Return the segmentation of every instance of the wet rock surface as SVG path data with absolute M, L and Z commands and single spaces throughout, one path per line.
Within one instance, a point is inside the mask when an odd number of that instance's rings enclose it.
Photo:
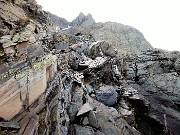
M 138 43 L 133 43 L 134 39 L 131 40 L 133 45 L 145 44 L 145 46 L 141 46 L 141 53 L 137 55 L 133 54 L 123 55 L 113 48 L 113 44 L 94 38 L 92 34 L 85 34 L 74 31 L 69 35 L 67 31 L 62 29 L 61 31 L 51 24 L 47 15 L 35 1 L 8 1 L 2 0 L 0 3 L 0 74 L 0 134 L 5 135 L 15 135 L 19 134 L 24 135 L 42 135 L 46 134 L 65 135 L 161 135 L 179 135 L 180 131 L 180 83 L 179 64 L 180 52 L 169 52 L 151 48 L 150 44 L 143 40 L 142 35 Z M 89 25 L 97 26 L 91 15 L 86 16 L 82 13 L 71 23 L 76 28 L 82 26 L 88 29 Z M 123 30 L 122 36 L 130 38 L 129 33 L 132 29 L 133 34 L 139 32 L 131 28 L 129 30 L 123 29 L 118 23 L 113 26 Z M 110 24 L 106 22 L 105 26 L 109 28 Z M 69 25 L 64 21 L 64 27 Z M 7 12 L 7 8 L 11 8 L 10 12 Z M 97 28 L 100 32 L 102 28 Z

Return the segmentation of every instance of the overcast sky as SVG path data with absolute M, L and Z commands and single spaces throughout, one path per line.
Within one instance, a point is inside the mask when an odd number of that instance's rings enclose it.
M 103 22 L 108 21 L 117 22 L 135 27 L 142 32 L 147 40 L 151 43 L 153 47 L 158 48 L 169 50 L 176 50 L 180 51 L 180 0 L 36 0 L 43 8 L 43 9 L 59 16 L 65 18 L 69 21 L 72 21 L 81 11 L 85 14 L 91 13 L 96 22 Z

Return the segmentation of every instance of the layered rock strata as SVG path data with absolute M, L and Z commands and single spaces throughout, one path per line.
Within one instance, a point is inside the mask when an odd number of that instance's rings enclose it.
M 59 31 L 50 21 L 47 15 L 35 1 L 19 1 L 15 0 L 11 1 L 1 0 L 0 3 L 0 90 L 0 134 L 25 135 L 49 134 L 68 135 L 142 135 L 177 135 L 180 133 L 179 92 L 180 87 L 179 82 L 179 62 L 180 52 L 169 52 L 152 48 L 150 45 L 138 31 L 130 27 L 124 28 L 124 25 L 114 23 L 96 24 L 91 15 L 86 16 L 81 13 L 72 23 L 72 28 L 68 27 Z M 122 55 L 118 46 L 127 46 L 126 52 L 132 48 L 135 49 L 127 53 Z M 121 41 L 115 39 L 116 47 L 109 40 L 114 40 L 113 32 Z M 105 40 L 108 34 L 110 39 Z M 97 40 L 99 35 L 102 40 Z

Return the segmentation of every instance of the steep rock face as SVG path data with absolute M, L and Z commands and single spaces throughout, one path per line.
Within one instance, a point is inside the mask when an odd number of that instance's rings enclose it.
M 179 118 L 178 118 L 180 115 L 179 110 L 180 102 L 180 96 L 179 92 L 180 88 L 180 78 L 179 73 L 176 66 L 177 65 L 180 54 L 179 52 L 169 52 L 161 50 L 149 50 L 149 51 L 143 54 L 138 56 L 130 57 L 124 59 L 124 66 L 125 64 L 124 73 L 126 78 L 134 81 L 140 85 L 141 87 L 137 87 L 132 84 L 132 86 L 145 95 L 146 99 L 151 103 L 151 107 L 149 113 L 153 116 L 149 116 L 154 119 L 155 118 L 162 123 L 164 119 L 166 119 L 167 125 L 167 127 L 169 127 L 172 134 L 178 134 L 179 132 Z M 140 124 L 142 127 L 140 128 L 145 128 Z M 174 123 L 173 125 L 172 127 L 172 123 Z
M 179 101 L 179 77 L 179 73 L 177 69 L 178 61 L 180 54 L 179 52 L 169 52 L 161 50 L 149 50 L 149 51 L 137 57 L 131 58 L 129 57 L 126 64 L 127 68 L 126 71 L 126 75 L 127 79 L 131 79 L 139 82 L 145 89 L 150 90 L 156 92 L 156 91 L 160 91 L 168 95 L 171 100 L 173 100 L 173 97 Z
M 1 51 L 1 60 L 10 62 L 11 61 L 22 62 L 26 56 L 31 57 L 38 55 L 44 55 L 43 48 L 40 44 L 41 44 L 41 40 L 46 34 L 46 27 L 45 29 L 43 25 L 44 25 L 48 23 L 46 19 L 42 19 L 47 17 L 46 16 L 40 8 L 34 3 L 30 3 L 23 1 L 22 2 L 22 3 L 16 5 L 16 4 L 9 3 L 8 1 L 1 1 L 1 7 L 0 5 L 1 13 L 1 19 L 2 25 L 1 29 L 2 31 L 6 30 L 6 33 L 2 33 L 1 36 L 0 41 L 2 50 Z M 37 17 L 39 15 L 37 14 L 42 14 L 41 16 Z M 16 15 L 13 14 L 16 13 Z
M 48 11 L 49 18 L 50 16 L 52 23 L 53 21 L 53 24 L 60 27 L 61 29 L 66 28 L 68 27 L 69 23 L 65 18 L 62 18 L 55 15 L 49 12 Z
M 50 24 L 47 14 L 37 5 L 35 1 L 9 1 L 1 0 L 0 5 L 1 28 L 0 49 L 1 54 L 0 79 L 0 134 L 21 134 L 23 135 L 40 134 L 78 135 L 82 134 L 117 135 L 164 135 L 179 135 L 180 130 L 179 95 L 179 52 L 168 52 L 155 49 L 144 51 L 152 47 L 146 41 L 141 33 L 133 28 L 116 23 L 102 23 L 94 24 L 91 15 L 85 16 L 82 14 L 74 20 L 74 27 L 65 29 L 57 32 L 55 27 Z M 120 55 L 124 50 L 128 51 L 133 46 L 135 48 L 125 55 Z M 119 46 L 128 46 L 128 47 L 120 50 Z M 111 37 L 103 34 L 105 30 Z M 120 37 L 115 39 L 113 34 Z M 107 41 L 101 41 L 106 37 Z M 92 33 L 97 37 L 93 38 Z M 137 52 L 141 52 L 140 56 Z M 11 9 L 8 12 L 7 8 Z M 63 33 L 70 33 L 68 35 Z
M 0 117 L 6 120 L 10 120 L 19 113 L 25 110 L 41 96 L 44 92 L 47 86 L 47 82 L 51 80 L 57 70 L 56 61 L 56 56 L 49 54 L 47 50 L 47 44 L 43 44 L 44 40 L 48 35 L 48 33 L 53 33 L 53 26 L 51 26 L 48 20 L 47 15 L 35 1 L 10 1 L 2 0 L 0 3 L 0 20 L 1 24 L 0 29 L 1 33 L 0 42 L 1 53 L 0 60 L 0 94 L 1 98 L 0 103 Z
M 118 52 L 118 54 L 122 54 L 125 52 L 130 53 L 134 53 L 134 54 L 142 52 L 152 48 L 152 47 L 149 42 L 145 39 L 142 33 L 136 29 L 132 27 L 117 23 L 111 22 L 107 22 L 99 26 L 101 27 L 97 29 L 98 28 L 93 29 L 90 33 L 94 35 L 96 39 L 101 40 L 105 40 L 105 41 L 110 43 Z
M 47 82 L 51 80 L 57 70 L 56 61 L 56 57 L 49 55 L 50 56 L 46 56 L 40 60 L 33 63 L 31 67 L 25 67 L 17 72 L 16 70 L 14 77 L 13 74 L 5 83 L 1 83 L 0 86 L 0 98 L 1 96 L 0 105 L 0 117 L 7 120 L 10 120 L 16 115 L 25 109 L 30 105 L 36 101 L 44 92 L 47 86 Z M 6 73 L 7 74 L 2 74 L 1 77 L 2 77 L 8 74 Z

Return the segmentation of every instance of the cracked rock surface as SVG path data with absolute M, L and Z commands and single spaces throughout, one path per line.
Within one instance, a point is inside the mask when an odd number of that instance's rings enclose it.
M 47 13 L 33 0 L 20 1 L 14 0 L 10 1 L 0 0 L 0 135 L 75 135 L 179 135 L 180 131 L 180 68 L 179 64 L 180 52 L 170 52 L 152 48 L 135 29 L 112 23 L 96 24 L 91 15 L 86 16 L 82 13 L 71 23 L 72 27 L 65 28 L 69 22 L 59 20 L 63 25 L 63 29 L 58 30 L 50 20 Z M 124 49 L 130 51 L 129 44 L 139 53 L 128 53 L 125 55 L 115 49 L 109 41 L 112 33 L 108 36 L 107 42 L 103 37 L 100 41 L 97 34 L 102 32 L 105 26 L 109 28 L 111 25 L 118 30 L 121 37 L 131 38 L 130 33 L 137 34 L 135 37 L 141 37 L 135 44 L 133 37 L 130 43 L 121 45 L 128 47 Z M 88 33 L 88 29 L 93 26 L 96 35 L 92 31 Z M 83 28 L 88 28 L 85 33 Z M 81 28 L 82 32 L 77 31 Z M 100 24 L 103 27 L 99 28 Z M 135 47 L 140 46 L 140 49 Z

